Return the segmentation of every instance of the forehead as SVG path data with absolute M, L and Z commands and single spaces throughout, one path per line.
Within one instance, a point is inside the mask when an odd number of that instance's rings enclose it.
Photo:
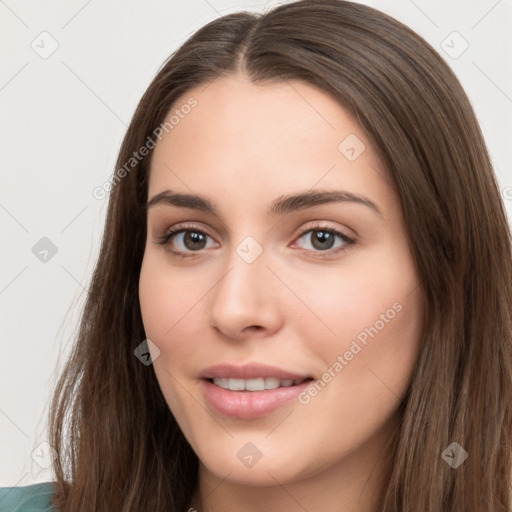
M 255 84 L 243 75 L 219 78 L 208 84 L 191 89 L 176 100 L 170 109 L 167 118 L 182 111 L 190 111 L 179 118 L 174 115 L 174 125 L 164 136 L 165 142 L 158 147 L 175 148 L 189 142 L 203 145 L 208 144 L 208 151 L 214 143 L 222 150 L 227 147 L 236 148 L 262 147 L 269 150 L 288 149 L 287 143 L 300 140 L 304 143 L 296 149 L 297 153 L 314 147 L 317 154 L 319 139 L 325 138 L 325 149 L 332 149 L 333 143 L 347 131 L 362 132 L 355 120 L 341 105 L 323 91 L 307 83 L 297 80 L 292 80 Z M 198 104 L 192 109 L 184 108 L 192 97 Z M 190 140 L 195 134 L 195 141 Z
M 281 193 L 312 189 L 317 185 L 321 188 L 342 186 L 355 193 L 376 194 L 386 184 L 382 177 L 384 172 L 369 139 L 352 115 L 325 92 L 305 82 L 294 80 L 260 84 L 251 83 L 244 75 L 219 78 L 208 84 L 191 89 L 175 101 L 166 117 L 174 116 L 172 127 L 157 144 L 153 154 L 148 192 L 150 197 L 164 189 L 173 189 L 182 192 L 199 192 L 207 195 L 238 196 L 241 192 L 257 201 Z M 196 103 L 193 108 L 185 107 L 192 101 Z

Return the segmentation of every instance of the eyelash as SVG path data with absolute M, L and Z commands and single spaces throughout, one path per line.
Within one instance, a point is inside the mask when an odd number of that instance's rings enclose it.
M 345 242 L 345 246 L 334 249 L 330 249 L 323 251 L 313 251 L 306 249 L 306 251 L 315 253 L 315 257 L 322 258 L 327 258 L 346 250 L 349 246 L 354 245 L 356 241 L 337 229 L 321 224 L 316 224 L 302 231 L 296 238 L 299 239 L 308 233 L 318 231 L 327 232 L 336 235 Z M 161 245 L 167 245 L 172 236 L 180 233 L 189 231 L 203 235 L 212 238 L 209 234 L 202 229 L 192 224 L 182 223 L 170 229 L 162 236 L 157 238 L 156 244 Z M 175 256 L 183 258 L 188 258 L 200 255 L 201 250 L 197 251 L 184 252 L 174 250 L 169 247 L 166 249 Z

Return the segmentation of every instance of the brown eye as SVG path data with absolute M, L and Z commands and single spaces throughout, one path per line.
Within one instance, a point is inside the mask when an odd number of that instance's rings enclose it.
M 158 238 L 157 244 L 166 246 L 166 249 L 173 254 L 185 257 L 188 256 L 193 256 L 203 250 L 217 245 L 213 238 L 201 229 L 193 226 L 188 226 L 182 224 L 169 229 L 164 235 Z
M 183 245 L 188 249 L 193 251 L 198 250 L 205 248 L 206 244 L 206 239 L 207 235 L 199 232 L 189 231 L 185 231 L 182 240 Z
M 208 244 L 209 235 L 199 230 L 181 230 L 167 235 L 167 243 L 171 243 L 177 251 L 181 251 L 185 252 L 190 251 L 198 251 L 210 247 Z

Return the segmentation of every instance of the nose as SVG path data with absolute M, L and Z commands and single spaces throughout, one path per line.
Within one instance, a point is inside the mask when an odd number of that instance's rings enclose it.
M 225 336 L 233 340 L 242 340 L 255 337 L 267 337 L 279 330 L 283 322 L 282 303 L 280 299 L 279 281 L 267 266 L 268 261 L 263 254 L 251 263 L 247 263 L 234 252 L 226 266 L 222 277 L 213 289 L 210 297 L 209 318 L 210 325 Z

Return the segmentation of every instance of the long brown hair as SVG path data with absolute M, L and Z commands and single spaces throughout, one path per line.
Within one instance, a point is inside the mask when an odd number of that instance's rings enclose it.
M 409 390 L 400 408 L 401 417 L 382 501 L 382 512 L 465 512 L 470 511 L 503 512 L 511 510 L 512 406 L 512 263 L 510 230 L 484 140 L 467 97 L 451 69 L 424 40 L 401 23 L 369 7 L 340 0 L 304 0 L 279 6 L 265 14 L 238 13 L 220 17 L 197 31 L 165 63 L 141 99 L 124 138 L 116 169 L 122 168 L 155 131 L 179 96 L 220 76 L 243 71 L 256 83 L 297 78 L 318 87 L 354 114 L 377 149 L 400 198 L 412 252 L 424 290 L 426 306 L 422 348 Z M 138 280 L 145 246 L 147 189 L 150 154 L 113 182 L 101 247 L 73 351 L 56 388 L 50 412 L 50 443 L 59 455 L 54 464 L 57 483 L 54 504 L 59 512 L 116 511 L 186 511 L 197 482 L 198 459 L 182 434 L 160 390 L 152 367 L 140 363 L 133 351 L 145 338 L 138 298 Z M 441 455 L 455 441 L 468 453 L 468 458 L 454 470 Z

